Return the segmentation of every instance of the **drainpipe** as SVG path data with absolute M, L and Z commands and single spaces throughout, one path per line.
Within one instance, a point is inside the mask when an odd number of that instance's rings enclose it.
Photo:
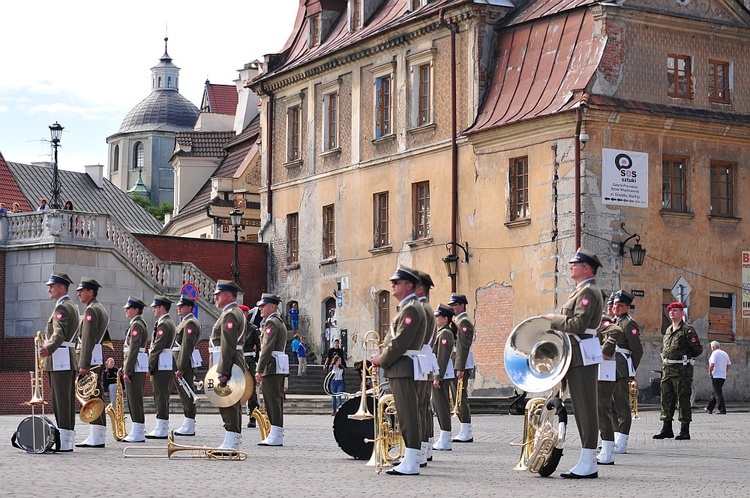
M 583 108 L 587 107 L 589 97 L 589 93 L 584 93 L 576 107 L 576 122 L 574 146 L 575 192 L 575 241 L 576 249 L 581 246 L 581 238 L 582 228 L 581 215 L 582 217 L 581 208 L 581 143 L 580 138 L 583 115 Z
M 450 56 L 451 60 L 450 69 L 451 91 L 451 221 L 451 243 L 450 254 L 456 257 L 458 209 L 458 171 L 457 130 L 456 67 L 456 34 L 458 30 L 458 26 L 453 23 L 449 23 L 445 20 L 443 8 L 439 12 L 439 24 L 450 30 Z M 456 292 L 457 285 L 457 275 L 451 276 L 451 292 Z
M 259 242 L 262 242 L 262 235 L 271 223 L 273 208 L 272 179 L 272 164 L 273 146 L 274 124 L 274 106 L 275 98 L 273 92 L 264 88 L 263 81 L 260 84 L 260 93 L 267 95 L 269 98 L 267 112 L 268 119 L 266 153 L 267 158 L 266 167 L 266 175 L 267 179 L 266 183 L 267 191 L 267 213 L 265 222 L 259 231 Z

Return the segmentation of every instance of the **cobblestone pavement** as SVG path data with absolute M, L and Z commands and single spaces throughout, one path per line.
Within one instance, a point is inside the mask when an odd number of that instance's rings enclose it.
M 550 479 L 514 470 L 520 450 L 509 443 L 521 440 L 522 416 L 482 415 L 473 417 L 475 443 L 455 444 L 453 452 L 435 452 L 435 458 L 419 477 L 380 476 L 362 461 L 352 459 L 338 448 L 332 434 L 332 417 L 319 415 L 292 415 L 285 418 L 285 446 L 280 448 L 257 447 L 259 435 L 256 429 L 243 429 L 243 449 L 250 454 L 246 462 L 225 462 L 196 459 L 124 459 L 122 453 L 123 443 L 116 442 L 109 432 L 105 449 L 76 449 L 73 453 L 33 455 L 13 448 L 9 440 L 23 416 L 0 416 L 0 433 L 7 435 L 6 444 L 0 446 L 0 496 L 88 496 L 104 494 L 134 496 L 236 496 L 252 494 L 263 496 L 353 496 L 393 494 L 399 496 L 580 496 L 585 496 L 750 497 L 750 413 L 742 408 L 723 416 L 694 412 L 690 441 L 654 440 L 650 437 L 659 430 L 658 412 L 645 412 L 633 425 L 628 455 L 616 455 L 616 466 L 599 466 L 599 479 L 580 481 L 560 479 L 559 474 L 575 465 L 579 452 L 579 440 L 574 421 L 570 423 L 565 453 L 557 472 Z M 178 438 L 180 444 L 219 446 L 224 438 L 219 415 L 198 415 L 197 437 Z M 138 447 L 164 447 L 158 454 L 166 456 L 165 442 L 148 441 Z M 77 442 L 88 436 L 88 427 L 78 422 Z M 154 415 L 147 415 L 146 431 L 154 427 Z M 181 415 L 172 415 L 172 424 L 175 428 L 182 420 Z

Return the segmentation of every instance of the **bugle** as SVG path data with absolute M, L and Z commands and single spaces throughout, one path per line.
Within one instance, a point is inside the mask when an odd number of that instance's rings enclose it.
M 174 442 L 174 432 L 169 435 L 167 447 L 128 446 L 123 449 L 123 458 L 137 458 L 198 459 L 233 461 L 243 461 L 247 459 L 248 453 L 239 450 L 196 446 L 187 446 L 178 444 Z

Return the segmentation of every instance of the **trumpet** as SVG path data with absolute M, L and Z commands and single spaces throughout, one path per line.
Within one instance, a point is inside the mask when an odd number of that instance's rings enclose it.
M 181 386 L 184 391 L 191 399 L 193 404 L 197 404 L 198 398 L 194 391 L 190 386 L 188 382 L 183 377 L 175 376 L 179 385 Z
M 89 370 L 88 374 L 80 375 L 76 381 L 75 390 L 75 395 L 76 399 L 81 405 L 79 416 L 82 422 L 90 423 L 99 418 L 104 411 L 105 406 L 103 400 L 97 397 L 100 393 L 98 386 L 98 375 L 94 372 Z
M 161 447 L 128 446 L 123 449 L 123 458 L 156 458 L 179 459 L 201 459 L 231 461 L 245 461 L 248 457 L 248 453 L 234 449 L 215 448 L 196 446 L 186 446 L 178 444 L 174 442 L 174 433 L 172 432 L 169 437 L 165 456 L 164 452 L 165 448 Z M 181 452 L 188 452 L 183 456 L 175 455 Z
M 458 379 L 456 388 L 455 401 L 454 406 L 452 412 L 452 416 L 458 417 L 461 406 L 461 404 L 464 388 L 464 377 Z

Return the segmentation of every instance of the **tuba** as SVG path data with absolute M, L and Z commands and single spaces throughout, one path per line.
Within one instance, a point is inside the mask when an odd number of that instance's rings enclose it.
M 75 388 L 75 396 L 77 400 L 81 405 L 81 409 L 79 415 L 80 420 L 87 423 L 90 423 L 99 418 L 102 414 L 104 410 L 104 403 L 102 399 L 97 397 L 100 393 L 98 386 L 98 375 L 94 372 L 89 370 L 88 374 L 81 375 L 77 378 Z
M 559 463 L 565 438 L 567 415 L 564 404 L 566 393 L 562 384 L 571 362 L 571 344 L 569 336 L 562 332 L 550 329 L 548 320 L 537 317 L 525 320 L 514 329 L 509 336 L 505 346 L 504 361 L 506 372 L 515 386 L 527 392 L 539 393 L 549 391 L 548 397 L 536 397 L 529 400 L 525 408 L 522 448 L 520 460 L 514 470 L 525 470 L 545 477 L 551 475 Z
M 117 374 L 117 380 L 116 399 L 105 407 L 105 413 L 110 417 L 113 436 L 115 440 L 120 441 L 125 438 L 127 434 L 126 425 L 126 419 L 124 413 L 124 407 L 121 383 L 122 374 L 122 370 L 119 370 Z

